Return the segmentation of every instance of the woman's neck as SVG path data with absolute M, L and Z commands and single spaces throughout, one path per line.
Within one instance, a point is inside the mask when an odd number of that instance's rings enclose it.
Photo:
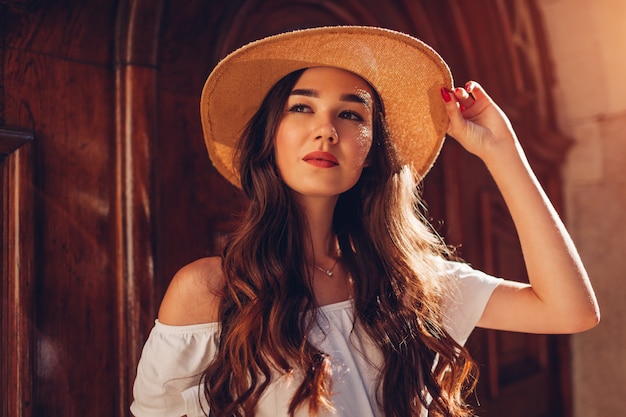
M 321 306 L 347 300 L 351 295 L 351 281 L 340 261 L 340 255 L 336 235 L 333 229 L 333 219 L 337 197 L 326 198 L 318 197 L 308 197 L 297 199 L 303 211 L 309 230 L 309 241 L 306 247 L 306 258 L 311 269 L 313 279 L 311 283 L 311 289 L 314 295 L 317 305 Z
M 337 246 L 336 237 L 333 228 L 333 218 L 337 197 L 305 197 L 298 199 L 304 213 L 309 230 L 310 242 L 307 249 L 307 257 L 310 261 L 322 266 L 329 262 L 332 263 L 337 257 Z

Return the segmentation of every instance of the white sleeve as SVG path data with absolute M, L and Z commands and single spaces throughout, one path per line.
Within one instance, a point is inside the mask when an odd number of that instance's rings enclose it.
M 144 346 L 137 370 L 137 375 L 134 383 L 133 392 L 134 401 L 131 405 L 131 413 L 137 417 L 179 417 L 185 415 L 189 417 L 200 417 L 208 414 L 208 407 L 205 400 L 200 407 L 200 399 L 204 400 L 204 396 L 200 394 L 199 382 L 201 374 L 216 355 L 219 335 L 219 323 L 212 323 L 183 326 L 171 326 L 162 324 L 157 320 Z
M 444 303 L 444 313 L 443 324 L 445 329 L 459 344 L 464 345 L 472 331 L 481 317 L 488 301 L 494 290 L 502 280 L 475 269 L 464 263 L 444 261 L 444 273 L 450 277 L 451 289 Z

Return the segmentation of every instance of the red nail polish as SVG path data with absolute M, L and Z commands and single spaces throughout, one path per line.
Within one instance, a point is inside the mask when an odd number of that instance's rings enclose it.
M 441 88 L 441 93 L 443 98 L 445 102 L 449 102 L 451 101 L 451 97 L 449 93 L 445 87 L 443 88 Z
M 465 111 L 466 109 L 466 107 L 464 105 L 460 104 L 460 109 L 461 111 Z

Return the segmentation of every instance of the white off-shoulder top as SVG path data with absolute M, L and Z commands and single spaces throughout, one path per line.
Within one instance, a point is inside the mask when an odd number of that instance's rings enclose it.
M 209 409 L 199 385 L 200 375 L 216 355 L 219 335 L 219 323 L 211 323 L 181 326 L 173 326 L 162 324 L 157 320 L 143 348 L 134 385 L 134 400 L 130 408 L 135 417 L 200 417 L 208 415 Z M 365 333 L 354 327 L 352 300 L 319 307 L 317 324 L 308 336 L 310 341 L 320 349 L 330 355 L 333 371 L 333 404 L 336 409 L 334 416 L 378 417 L 383 415 L 376 401 L 377 370 L 382 361 L 379 351 Z M 461 263 L 445 262 L 444 272 L 457 279 L 458 284 L 445 303 L 444 327 L 458 343 L 464 344 L 481 316 L 488 300 L 500 280 Z M 258 405 L 257 417 L 286 417 L 290 401 L 300 381 L 297 375 L 277 376 L 263 395 Z M 306 407 L 301 407 L 296 416 L 308 416 Z

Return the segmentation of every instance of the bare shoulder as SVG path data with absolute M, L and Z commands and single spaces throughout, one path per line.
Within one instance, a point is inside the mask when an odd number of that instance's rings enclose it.
M 217 257 L 206 257 L 186 265 L 178 271 L 172 279 L 163 299 L 158 314 L 159 321 L 164 324 L 171 325 L 187 325 L 214 322 L 218 321 L 218 313 L 220 297 L 219 293 L 223 286 L 224 278 L 221 265 L 221 259 Z

